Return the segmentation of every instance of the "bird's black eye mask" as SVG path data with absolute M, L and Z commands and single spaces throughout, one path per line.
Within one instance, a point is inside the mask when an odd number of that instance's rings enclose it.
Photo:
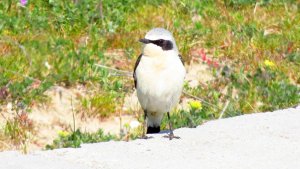
M 161 39 L 157 40 L 141 39 L 139 41 L 145 44 L 151 43 L 161 47 L 163 50 L 171 50 L 173 49 L 173 45 L 171 41 L 169 40 L 165 40 Z

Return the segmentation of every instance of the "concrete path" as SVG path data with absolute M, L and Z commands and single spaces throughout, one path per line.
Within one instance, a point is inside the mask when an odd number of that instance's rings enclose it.
M 181 136 L 181 139 L 169 141 L 168 139 L 161 137 L 165 134 L 159 134 L 153 135 L 154 138 L 146 140 L 137 140 L 129 142 L 112 142 L 90 144 L 82 145 L 82 148 L 75 149 L 69 148 L 50 151 L 39 151 L 27 155 L 23 155 L 17 152 L 0 152 L 0 168 L 3 169 L 145 169 L 158 169 L 162 168 L 169 169 L 243 169 L 295 169 L 300 168 L 300 107 L 265 113 L 260 113 L 213 121 L 208 122 L 194 129 L 186 128 L 175 130 L 175 135 Z

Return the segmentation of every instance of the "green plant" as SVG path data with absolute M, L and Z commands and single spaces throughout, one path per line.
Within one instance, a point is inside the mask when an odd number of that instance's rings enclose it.
M 211 111 L 209 111 L 208 107 L 204 106 L 200 101 L 190 101 L 189 104 L 189 106 L 187 110 L 182 109 L 176 111 L 171 114 L 171 122 L 173 127 L 175 128 L 188 127 L 193 128 L 203 123 L 203 122 L 214 118 L 213 114 L 211 114 Z M 163 129 L 167 129 L 170 127 L 168 126 L 169 122 L 168 119 L 165 117 L 162 122 L 161 128 Z
M 53 141 L 53 143 L 49 145 L 46 145 L 46 149 L 66 148 L 69 147 L 77 148 L 80 147 L 81 144 L 86 143 L 90 143 L 103 142 L 113 140 L 117 140 L 117 137 L 113 135 L 109 134 L 104 134 L 104 132 L 100 129 L 96 132 L 95 133 L 91 133 L 83 132 L 78 129 L 75 131 L 70 133 L 65 131 L 61 131 L 57 134 L 59 134 L 59 137 Z
M 28 141 L 34 131 L 33 130 L 33 125 L 32 121 L 28 118 L 28 113 L 23 111 L 21 113 L 16 115 L 13 119 L 7 120 L 5 125 L 4 128 L 4 136 L 17 147 L 19 147 L 25 154 L 27 151 L 27 147 Z
M 92 116 L 107 117 L 115 113 L 116 109 L 116 105 L 115 98 L 114 96 L 108 93 L 104 93 L 100 94 L 97 94 L 89 98 L 83 98 L 81 104 L 82 102 L 82 105 L 83 111 Z

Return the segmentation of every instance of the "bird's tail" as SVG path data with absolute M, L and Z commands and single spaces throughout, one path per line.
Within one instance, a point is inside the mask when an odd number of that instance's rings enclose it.
M 151 112 L 149 113 L 147 113 L 147 134 L 155 133 L 159 133 L 160 131 L 160 125 L 163 117 L 163 113 Z
M 156 126 L 154 127 L 148 126 L 147 129 L 147 134 L 158 133 L 160 132 L 160 126 Z

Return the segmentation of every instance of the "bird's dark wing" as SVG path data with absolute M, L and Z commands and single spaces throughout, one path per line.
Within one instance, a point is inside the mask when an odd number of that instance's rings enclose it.
M 183 65 L 184 65 L 184 61 L 182 55 L 178 54 L 180 55 L 178 55 Z
M 137 59 L 136 63 L 135 63 L 133 75 L 135 88 L 137 87 L 137 83 L 136 72 L 137 66 L 138 66 L 142 56 L 142 55 L 141 53 Z

